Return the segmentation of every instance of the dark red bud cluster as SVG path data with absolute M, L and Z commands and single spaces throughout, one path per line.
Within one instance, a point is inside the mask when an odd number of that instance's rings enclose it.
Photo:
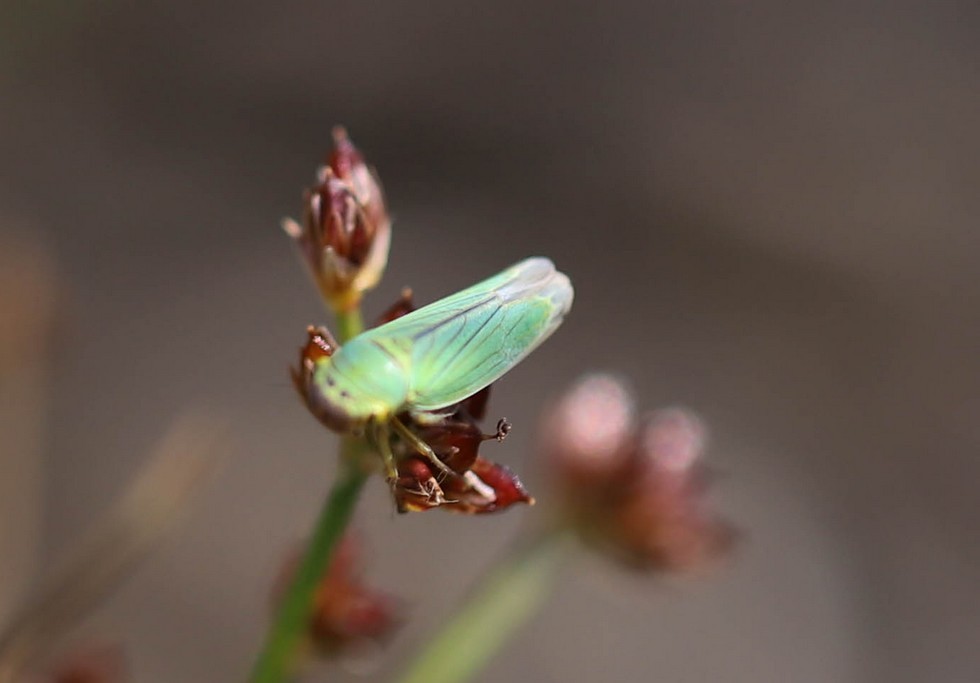
M 567 516 L 587 543 L 629 565 L 641 568 L 672 571 L 700 568 L 725 555 L 733 542 L 732 528 L 709 511 L 706 504 L 707 475 L 701 460 L 705 443 L 705 429 L 699 419 L 687 411 L 674 409 L 650 413 L 637 421 L 631 396 L 620 381 L 606 375 L 590 375 L 579 382 L 553 407 L 543 424 L 542 445 L 549 461 L 549 471 L 557 479 Z
M 509 468 L 485 459 L 478 454 L 479 445 L 486 440 L 503 440 L 511 426 L 506 420 L 500 420 L 495 434 L 484 434 L 475 421 L 466 412 L 464 403 L 457 412 L 433 425 L 415 426 L 417 432 L 433 449 L 453 474 L 444 473 L 423 457 L 409 453 L 399 459 L 398 468 L 399 476 L 394 492 L 399 511 L 422 511 L 437 507 L 464 514 L 483 514 L 501 511 L 516 503 L 535 503 L 518 478 Z

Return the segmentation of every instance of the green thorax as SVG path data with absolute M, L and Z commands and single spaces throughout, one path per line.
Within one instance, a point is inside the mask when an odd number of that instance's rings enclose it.
M 398 412 L 407 403 L 410 387 L 409 358 L 395 346 L 361 336 L 355 338 L 344 345 L 331 356 L 317 361 L 313 376 L 313 384 L 317 393 L 316 402 L 339 425 L 346 420 L 347 426 L 362 423 L 373 417 L 382 418 Z

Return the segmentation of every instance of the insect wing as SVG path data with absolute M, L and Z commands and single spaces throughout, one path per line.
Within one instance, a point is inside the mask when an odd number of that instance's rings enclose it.
M 408 354 L 411 359 L 412 408 L 432 410 L 453 404 L 471 395 L 493 382 L 517 364 L 557 329 L 572 303 L 573 290 L 567 277 L 556 270 L 549 259 L 531 257 L 476 285 L 366 333 L 395 353 Z

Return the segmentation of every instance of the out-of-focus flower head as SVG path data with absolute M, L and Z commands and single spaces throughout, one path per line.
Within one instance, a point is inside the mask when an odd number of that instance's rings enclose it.
M 582 378 L 566 392 L 546 414 L 542 422 L 543 448 L 557 476 L 567 489 L 580 489 L 582 494 L 600 493 L 591 484 L 618 476 L 629 464 L 629 447 L 635 428 L 635 407 L 633 397 L 623 383 L 612 375 L 592 374 Z
M 391 224 L 378 178 L 349 139 L 345 130 L 338 126 L 333 132 L 334 146 L 325 165 L 318 170 L 316 186 L 304 191 L 304 208 L 302 225 L 290 219 L 283 220 L 283 228 L 297 242 L 304 260 L 321 294 L 334 310 L 351 310 L 358 305 L 364 293 L 379 282 L 386 266 L 391 236 Z
M 688 410 L 674 409 L 652 412 L 637 419 L 633 398 L 622 382 L 610 375 L 594 374 L 581 379 L 545 414 L 541 440 L 549 471 L 558 483 L 565 517 L 588 544 L 632 567 L 670 571 L 700 568 L 723 556 L 732 544 L 732 528 L 709 511 L 705 499 L 707 476 L 701 460 L 707 436 L 702 422 Z
M 328 657 L 379 644 L 392 633 L 399 623 L 397 601 L 388 595 L 367 587 L 362 581 L 361 548 L 357 538 L 349 533 L 340 543 L 327 571 L 321 579 L 314 596 L 314 612 L 310 622 L 308 636 L 318 653 Z M 274 599 L 278 600 L 295 571 L 298 557 L 293 557 L 286 564 L 273 590 Z

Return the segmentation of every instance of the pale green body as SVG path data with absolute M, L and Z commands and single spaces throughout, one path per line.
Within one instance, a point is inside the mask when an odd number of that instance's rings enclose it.
M 464 400 L 502 376 L 554 332 L 570 308 L 574 293 L 567 277 L 556 270 L 548 258 L 529 258 L 478 284 L 353 338 L 330 356 L 318 360 L 313 375 L 314 402 L 326 420 L 339 428 L 355 427 L 372 419 L 385 419 L 400 412 L 437 410 Z

